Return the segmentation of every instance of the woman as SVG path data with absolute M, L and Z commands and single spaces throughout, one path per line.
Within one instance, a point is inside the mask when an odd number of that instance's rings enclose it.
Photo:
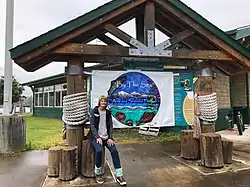
M 93 110 L 91 116 L 91 131 L 93 135 L 93 138 L 92 143 L 94 147 L 96 154 L 95 169 L 96 181 L 99 185 L 104 183 L 104 181 L 101 174 L 102 166 L 102 162 L 103 146 L 106 146 L 109 151 L 110 151 L 115 169 L 116 171 L 116 175 L 117 181 L 121 186 L 126 185 L 126 183 L 123 177 L 123 171 L 121 167 L 119 155 L 115 145 L 114 142 L 112 134 L 113 129 L 113 125 L 111 113 L 107 108 L 108 99 L 104 96 L 99 97 L 98 105 Z

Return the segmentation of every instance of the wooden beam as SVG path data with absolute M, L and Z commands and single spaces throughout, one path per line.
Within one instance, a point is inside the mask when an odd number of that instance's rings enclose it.
M 114 45 L 123 46 L 117 42 L 104 34 L 101 35 L 100 34 L 97 38 L 101 40 L 103 42 L 108 45 Z
M 169 39 L 163 42 L 156 46 L 157 49 L 161 49 L 163 50 L 169 48 L 169 47 L 174 45 L 182 41 L 190 36 L 194 34 L 194 32 L 189 30 L 185 30 L 173 36 Z
M 103 16 L 102 19 L 98 19 L 78 29 L 73 31 L 69 34 L 67 34 L 57 39 L 49 44 L 42 47 L 37 50 L 30 52 L 26 55 L 20 58 L 16 59 L 15 58 L 15 62 L 20 62 L 20 63 L 24 62 L 29 61 L 47 52 L 48 52 L 58 46 L 82 34 L 94 29 L 95 28 L 112 20 L 118 16 L 123 14 L 128 11 L 142 4 L 148 0 L 137 0 L 130 3 L 128 3 L 122 7 L 117 9 L 112 12 L 112 14 L 108 14 Z
M 144 44 L 149 47 L 154 47 L 155 45 L 155 3 L 152 1 L 148 1 L 147 3 L 146 1 L 144 16 L 144 32 L 145 30 L 144 37 Z
M 174 7 L 167 1 L 157 0 L 154 1 L 156 2 L 165 9 L 170 12 L 176 17 L 183 22 L 188 25 L 203 36 L 207 39 L 212 43 L 214 44 L 219 48 L 231 55 L 237 59 L 241 62 L 246 64 L 246 65 L 250 67 L 250 60 L 246 57 L 242 55 L 236 50 L 229 45 L 224 42 L 224 41 L 217 37 L 205 28 L 200 25 L 199 25 L 192 19 L 182 12 L 178 10 Z
M 144 43 L 144 14 L 141 14 L 137 15 L 135 19 L 136 23 L 136 39 L 142 43 Z
M 164 34 L 168 36 L 169 36 L 173 37 L 174 35 L 173 31 L 169 31 L 171 30 L 165 28 L 164 26 L 157 22 L 156 23 L 157 30 L 158 28 L 159 30 L 160 31 Z M 181 43 L 182 43 L 187 47 L 193 50 L 197 49 L 194 47 L 195 46 L 188 43 L 185 41 L 181 41 Z
M 115 46 L 108 46 L 94 45 L 84 44 L 72 43 L 68 43 L 52 52 L 52 54 L 59 55 L 77 55 L 75 56 L 87 55 L 91 56 L 91 55 L 103 57 L 101 56 L 108 56 L 113 57 L 111 56 L 126 57 L 134 57 L 132 56 L 139 57 L 137 56 L 143 57 L 139 55 L 130 55 L 129 52 L 129 48 L 125 47 Z M 172 50 L 172 56 L 149 56 L 152 57 L 165 58 L 180 59 L 184 59 L 203 60 L 212 60 L 231 61 L 235 61 L 235 59 L 221 51 L 209 50 L 203 50 L 193 51 L 184 49 L 181 49 L 177 50 Z
M 131 36 L 118 28 L 115 26 L 111 24 L 107 24 L 106 26 L 105 24 L 105 29 L 112 34 L 124 42 L 132 47 L 141 48 L 146 48 L 146 46 L 142 43 Z
M 221 64 L 215 62 L 211 62 L 212 65 L 216 67 L 215 68 L 219 69 L 220 71 L 229 76 L 232 74 L 232 73 L 228 71 L 228 70 L 221 66 Z
M 114 25 L 110 24 L 106 24 L 108 25 L 105 25 L 105 29 L 110 33 L 118 38 L 127 44 L 131 46 L 132 46 L 131 41 L 132 37 L 123 31 L 118 28 Z

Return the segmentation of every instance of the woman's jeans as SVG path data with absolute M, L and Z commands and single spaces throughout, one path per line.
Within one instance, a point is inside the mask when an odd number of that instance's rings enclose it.
M 106 146 L 109 151 L 110 151 L 112 158 L 114 166 L 118 175 L 123 175 L 118 173 L 123 172 L 119 170 L 121 170 L 121 167 L 119 155 L 115 145 L 109 145 L 107 144 L 107 140 L 104 140 L 102 141 L 103 145 L 98 144 L 96 139 L 94 138 L 93 137 L 92 144 L 94 147 L 96 154 L 96 163 L 95 161 L 96 168 L 96 174 L 100 173 L 97 171 L 99 168 L 101 172 L 102 162 L 103 146 Z

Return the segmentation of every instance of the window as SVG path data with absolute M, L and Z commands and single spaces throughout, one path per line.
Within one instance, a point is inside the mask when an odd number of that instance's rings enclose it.
M 46 107 L 50 106 L 54 106 L 54 86 L 47 86 L 49 87 L 44 87 L 44 95 L 43 106 Z
M 55 85 L 55 106 L 58 107 L 62 107 L 63 103 L 63 97 L 67 95 L 67 84 L 57 84 L 59 85 Z
M 35 105 L 36 107 L 40 107 L 43 106 L 43 88 L 36 88 L 35 91 L 35 96 L 34 101 L 35 99 Z

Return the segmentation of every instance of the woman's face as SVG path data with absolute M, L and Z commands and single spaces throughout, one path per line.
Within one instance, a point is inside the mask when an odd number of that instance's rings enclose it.
M 105 99 L 101 99 L 100 103 L 100 107 L 106 108 L 107 106 L 107 101 Z

